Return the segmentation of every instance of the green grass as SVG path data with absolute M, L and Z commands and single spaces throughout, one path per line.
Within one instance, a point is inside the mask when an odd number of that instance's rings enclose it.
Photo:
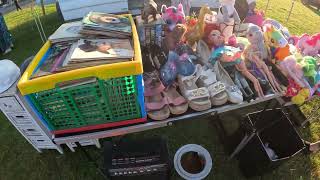
M 73 180 L 90 179 L 102 179 L 93 165 L 89 163 L 82 153 L 78 150 L 74 153 L 69 152 L 65 146 L 66 151 L 64 155 L 60 155 L 54 151 L 46 151 L 42 154 L 37 153 L 23 138 L 0 112 L 0 180 L 32 179 L 50 179 L 54 180 L 63 179 Z M 210 175 L 207 179 L 213 180 L 244 179 L 238 169 L 237 160 L 228 161 L 221 143 L 218 138 L 216 130 L 209 119 L 196 119 L 178 123 L 173 126 L 152 131 L 143 132 L 125 136 L 127 138 L 137 138 L 157 136 L 165 136 L 168 140 L 170 153 L 173 157 L 175 151 L 183 145 L 190 143 L 200 144 L 210 151 L 213 158 L 213 169 Z M 1 57 L 1 59 L 7 58 L 12 60 L 19 64 L 28 57 L 35 54 L 42 45 L 41 40 L 29 9 L 26 9 L 20 12 L 13 12 L 5 15 L 5 19 L 10 30 L 15 40 L 15 47 L 11 53 Z M 278 20 L 288 27 L 292 34 L 313 33 L 320 31 L 320 17 L 314 9 L 303 6 L 300 2 L 296 2 L 292 15 L 288 23 L 286 23 L 286 18 L 291 5 L 291 0 L 285 0 L 279 1 L 271 0 L 267 16 Z M 300 154 L 286 162 L 276 170 L 265 175 L 253 179 L 269 180 L 273 179 L 282 180 L 299 180 L 320 179 L 320 155 L 316 154 L 308 156 Z M 47 35 L 51 34 L 62 22 L 58 19 L 54 6 L 46 6 L 47 16 L 41 17 L 45 31 Z M 320 122 L 314 122 L 309 127 L 299 129 L 304 139 L 311 141 L 320 140 Z M 320 103 L 317 101 L 313 101 L 302 107 L 306 115 L 309 115 L 313 107 Z M 101 151 L 93 147 L 88 147 L 89 152 L 95 157 L 101 159 Z M 258 1 L 258 7 L 264 9 L 267 0 L 262 1 Z M 230 125 L 233 124 L 231 117 L 224 120 L 230 120 Z M 173 179 L 179 179 L 175 173 Z M 234 118 L 240 117 L 232 113 Z M 103 141 L 110 140 L 105 138 Z
M 13 36 L 14 40 L 14 47 L 13 51 L 4 56 L 3 58 L 7 58 L 12 60 L 19 64 L 23 62 L 23 60 L 30 56 L 35 55 L 39 49 L 43 44 L 38 31 L 30 8 L 26 8 L 21 11 L 15 11 L 8 14 L 4 16 L 8 27 Z M 56 11 L 55 6 L 49 6 L 46 8 L 47 16 L 42 16 L 40 8 L 36 8 L 36 12 L 41 16 L 40 18 L 45 32 L 47 37 L 51 34 L 63 23 L 58 17 Z

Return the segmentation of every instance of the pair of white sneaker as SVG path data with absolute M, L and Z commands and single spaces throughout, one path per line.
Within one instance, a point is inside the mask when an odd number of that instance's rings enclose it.
M 238 104 L 243 102 L 243 95 L 239 88 L 234 83 L 227 72 L 226 71 L 219 62 L 216 62 L 214 66 L 214 71 L 215 71 L 217 75 L 217 79 L 224 83 L 226 87 L 226 91 L 228 95 L 228 101 L 235 104 Z

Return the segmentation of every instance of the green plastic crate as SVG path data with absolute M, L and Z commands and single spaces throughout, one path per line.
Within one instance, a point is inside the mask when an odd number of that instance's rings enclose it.
M 141 109 L 138 97 L 138 89 L 136 76 L 125 76 L 127 77 L 116 78 L 105 80 L 101 80 L 99 79 L 94 82 L 92 82 L 80 85 L 61 88 L 57 87 L 53 89 L 35 93 L 30 95 L 29 96 L 33 104 L 43 117 L 52 130 L 60 130 L 84 127 L 91 125 L 95 125 L 134 119 L 141 118 Z

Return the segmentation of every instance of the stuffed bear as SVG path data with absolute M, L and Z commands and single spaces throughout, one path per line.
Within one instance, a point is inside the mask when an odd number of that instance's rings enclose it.
M 183 41 L 183 38 L 186 31 L 186 29 L 185 25 L 181 24 L 177 24 L 171 32 L 166 32 L 166 35 L 164 39 L 163 47 L 165 52 L 168 53 L 169 51 L 173 51 L 177 46 L 177 45 Z

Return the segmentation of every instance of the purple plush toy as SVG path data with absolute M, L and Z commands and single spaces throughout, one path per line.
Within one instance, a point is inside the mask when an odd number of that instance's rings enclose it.
M 185 16 L 182 4 L 179 4 L 177 9 L 175 6 L 173 6 L 167 7 L 166 5 L 162 5 L 161 11 L 162 15 L 162 19 L 165 21 L 168 26 L 170 31 L 171 31 L 175 28 L 176 24 L 184 24 L 185 22 Z

